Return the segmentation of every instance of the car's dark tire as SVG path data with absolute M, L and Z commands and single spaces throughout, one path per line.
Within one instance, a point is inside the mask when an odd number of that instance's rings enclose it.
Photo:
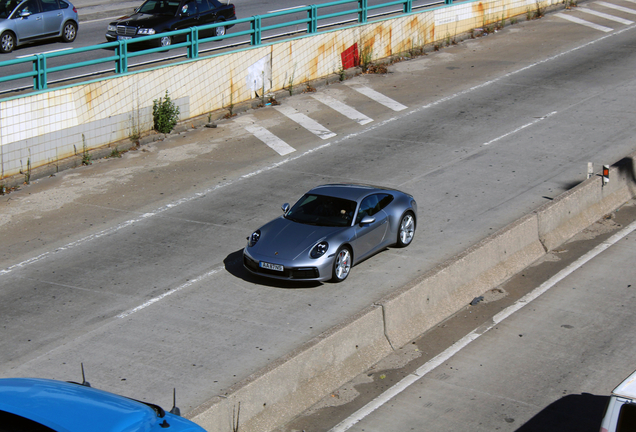
M 414 214 L 410 211 L 406 211 L 403 215 L 400 220 L 400 225 L 399 223 L 396 245 L 399 247 L 405 247 L 409 245 L 412 241 L 415 233 L 416 225 L 416 220 Z
M 16 44 L 15 35 L 10 31 L 6 31 L 0 35 L 0 53 L 8 53 L 12 52 Z
M 223 36 L 226 34 L 227 28 L 224 26 L 220 26 L 215 28 L 214 29 L 214 36 Z M 223 20 L 222 20 L 220 20 L 216 23 L 223 22 Z
M 341 246 L 335 256 L 334 261 L 332 273 L 332 282 L 341 282 L 345 280 L 348 276 L 350 272 L 351 268 L 352 260 L 352 256 L 350 248 L 346 246 Z
M 62 35 L 62 41 L 66 43 L 70 43 L 74 41 L 76 39 L 77 35 L 78 26 L 75 22 L 69 21 L 70 22 L 66 22 L 63 28 Z

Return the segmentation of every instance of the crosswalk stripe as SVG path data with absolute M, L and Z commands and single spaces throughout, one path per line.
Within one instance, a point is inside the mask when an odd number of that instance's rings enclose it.
M 633 21 L 625 19 L 611 15 L 601 12 L 586 8 L 579 8 L 576 10 L 586 13 L 590 14 L 609 20 L 621 23 L 626 25 L 633 24 Z
M 599 30 L 605 32 L 610 32 L 614 30 L 611 28 L 592 23 L 579 18 L 561 13 L 557 13 L 555 16 L 562 18 L 569 21 Z
M 313 98 L 326 105 L 352 120 L 356 121 L 358 124 L 363 125 L 369 123 L 374 120 L 372 119 L 353 108 L 327 95 L 320 93 L 322 94 L 315 94 L 311 95 Z
M 596 4 L 609 8 L 617 10 L 623 12 L 636 15 L 636 10 L 620 6 L 605 2 L 606 1 L 597 1 Z
M 319 137 L 322 139 L 328 139 L 337 135 L 314 120 L 303 114 L 288 106 L 275 106 L 274 108 L 284 115 Z
M 366 96 L 391 109 L 395 111 L 400 111 L 408 108 L 404 105 L 368 87 L 362 85 L 350 83 L 344 83 L 354 90 Z
M 248 125 L 243 125 L 245 129 L 278 153 L 282 156 L 286 155 L 295 151 L 295 149 L 263 127 L 252 124 Z

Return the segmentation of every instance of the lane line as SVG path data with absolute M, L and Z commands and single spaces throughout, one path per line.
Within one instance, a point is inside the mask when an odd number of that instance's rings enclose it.
M 321 94 L 313 94 L 311 95 L 313 98 L 326 105 L 352 120 L 357 122 L 358 124 L 363 125 L 368 124 L 374 120 L 358 111 L 354 108 L 340 101 L 325 94 L 319 93 Z
M 332 132 L 311 118 L 299 112 L 292 107 L 288 106 L 275 106 L 274 108 L 281 113 L 322 139 L 328 139 L 337 135 Z
M 601 12 L 587 8 L 577 8 L 578 11 L 593 15 L 609 20 L 621 23 L 622 24 L 629 25 L 634 23 L 633 21 L 625 19 Z
M 285 142 L 272 133 L 268 130 L 260 126 L 256 125 L 245 125 L 244 128 L 253 135 L 275 151 L 282 156 L 286 155 L 297 150 L 290 146 Z
M 493 317 L 492 323 L 474 330 L 441 353 L 420 367 L 413 373 L 409 375 L 365 406 L 334 427 L 328 432 L 344 432 L 349 429 L 423 377 L 445 362 L 462 349 L 497 325 L 502 321 L 534 300 L 598 255 L 631 233 L 636 229 L 636 221 L 632 223 L 596 247 L 559 272 L 554 276 L 498 314 Z
M 605 32 L 610 32 L 614 29 L 604 26 L 600 25 L 569 15 L 562 13 L 558 13 L 554 15 L 556 16 L 569 21 L 578 24 L 592 28 L 598 30 Z
M 533 121 L 522 126 L 510 132 L 500 136 L 490 141 L 483 144 L 485 146 L 491 144 L 504 138 L 514 134 L 526 128 L 546 119 L 558 112 L 554 111 L 550 113 Z
M 363 85 L 353 83 L 345 82 L 344 84 L 348 86 L 354 90 L 387 107 L 395 111 L 401 111 L 408 108 L 408 107 L 392 99 L 377 91 Z
M 606 1 L 597 1 L 596 4 L 612 9 L 613 9 L 630 14 L 632 14 L 636 15 L 636 10 L 620 6 L 605 2 Z

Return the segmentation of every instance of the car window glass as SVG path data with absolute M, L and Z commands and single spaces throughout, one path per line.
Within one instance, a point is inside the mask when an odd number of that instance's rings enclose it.
M 191 2 L 187 2 L 182 6 L 181 10 L 181 14 L 184 15 L 189 16 L 193 15 L 197 13 L 197 6 L 196 2 L 192 1 Z
M 148 0 L 139 8 L 138 12 L 145 14 L 168 15 L 174 16 L 177 12 L 179 7 L 179 1 L 169 0 Z
M 31 14 L 34 14 L 39 12 L 39 6 L 36 0 L 27 0 L 20 5 L 16 11 L 15 15 L 14 13 L 14 18 L 19 18 L 23 12 L 27 12 Z
M 42 7 L 42 11 L 45 12 L 52 11 L 60 9 L 59 5 L 57 0 L 41 0 Z
M 222 6 L 222 4 L 217 0 L 208 0 L 209 3 L 212 8 L 218 8 Z
M 12 0 L 7 0 L 9 1 L 0 1 L 0 19 L 4 19 L 8 17 L 16 6 L 17 6 L 17 2 Z
M 67 9 L 69 7 L 69 3 L 63 0 L 59 0 L 60 8 L 63 9 Z
M 387 207 L 393 200 L 393 196 L 388 194 L 380 194 L 379 197 L 379 209 L 381 210 Z
M 357 220 L 356 218 L 356 223 L 360 223 L 363 217 L 368 216 L 372 216 L 377 213 L 380 209 L 379 203 L 381 197 L 378 193 L 367 197 L 362 200 L 358 213 Z
M 4 432 L 23 432 L 27 431 L 32 432 L 55 432 L 54 430 L 37 422 L 21 416 L 1 410 L 0 411 L 0 429 Z
M 617 425 L 616 432 L 623 432 L 632 431 L 636 430 L 636 404 L 625 404 L 621 407 Z
M 202 13 L 207 11 L 210 10 L 210 5 L 209 5 L 207 0 L 197 0 L 197 3 L 199 11 L 200 12 Z
M 356 206 L 354 201 L 328 196 L 308 194 L 302 198 L 285 214 L 285 218 L 297 222 L 311 225 L 344 227 L 351 225 Z

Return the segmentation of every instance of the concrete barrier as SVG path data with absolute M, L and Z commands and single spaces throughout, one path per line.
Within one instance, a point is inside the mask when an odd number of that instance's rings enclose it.
M 230 389 L 223 395 L 213 399 L 188 415 L 210 432 L 227 432 L 232 430 L 232 421 L 238 418 L 241 432 L 271 431 L 283 425 L 325 396 L 367 369 L 394 350 L 400 348 L 464 307 L 474 298 L 499 285 L 605 215 L 636 196 L 636 152 L 613 165 L 610 171 L 610 182 L 604 186 L 599 176 L 588 179 L 540 208 L 481 241 L 456 257 L 443 263 L 346 321 L 338 325 Z

